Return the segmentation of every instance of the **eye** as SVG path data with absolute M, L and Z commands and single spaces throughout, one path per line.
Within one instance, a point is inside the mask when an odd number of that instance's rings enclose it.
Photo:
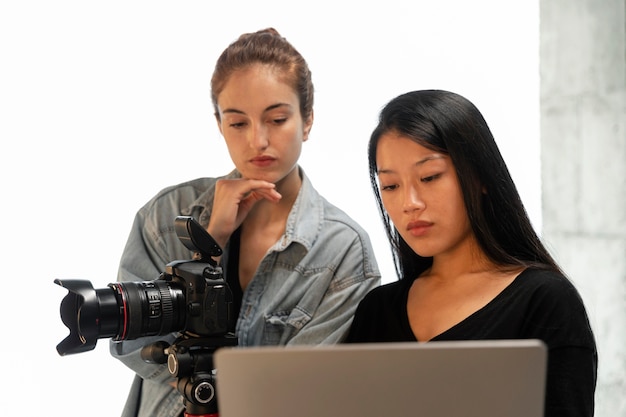
M 280 125 L 285 123 L 287 120 L 287 118 L 286 117 L 282 117 L 280 118 L 273 118 L 271 122 L 276 125 Z
M 423 177 L 419 180 L 424 183 L 428 183 L 433 181 L 441 177 L 441 174 L 436 174 L 434 175 Z
M 240 128 L 244 127 L 247 124 L 244 122 L 233 122 L 229 124 L 229 127 L 237 129 Z
M 381 184 L 380 187 L 381 191 L 391 191 L 396 189 L 397 187 L 397 185 L 395 184 L 385 185 Z

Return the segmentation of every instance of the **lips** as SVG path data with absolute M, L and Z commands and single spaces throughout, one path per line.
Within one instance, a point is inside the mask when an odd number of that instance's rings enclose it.
M 256 166 L 265 166 L 269 165 L 275 161 L 275 158 L 268 156 L 258 156 L 253 158 L 249 161 Z
M 408 232 L 415 236 L 422 236 L 428 232 L 433 225 L 433 222 L 421 221 L 413 221 L 408 223 L 406 228 Z

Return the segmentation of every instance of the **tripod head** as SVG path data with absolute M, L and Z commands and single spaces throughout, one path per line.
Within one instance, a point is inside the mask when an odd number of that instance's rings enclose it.
M 232 333 L 220 337 L 200 338 L 184 335 L 178 338 L 171 346 L 164 342 L 158 342 L 143 348 L 141 354 L 143 359 L 148 362 L 163 364 L 167 362 L 168 370 L 173 377 L 177 378 L 176 388 L 183 397 L 185 408 L 185 416 L 189 417 L 194 416 L 212 417 L 218 415 L 216 383 L 216 377 L 214 372 L 213 355 L 218 348 L 228 346 L 235 346 L 238 340 Z

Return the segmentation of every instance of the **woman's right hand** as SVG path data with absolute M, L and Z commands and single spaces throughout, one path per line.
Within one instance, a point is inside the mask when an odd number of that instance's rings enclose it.
M 240 226 L 255 204 L 264 199 L 276 203 L 283 197 L 275 189 L 275 184 L 262 180 L 258 180 L 243 178 L 237 179 L 221 179 L 216 182 L 214 200 L 209 224 L 207 228 L 208 232 L 223 249 L 232 233 Z

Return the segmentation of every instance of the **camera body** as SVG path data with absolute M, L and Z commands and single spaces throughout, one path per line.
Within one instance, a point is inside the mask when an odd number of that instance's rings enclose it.
M 157 279 L 151 281 L 121 282 L 112 283 L 102 289 L 94 289 L 90 282 L 85 280 L 55 280 L 56 284 L 68 289 L 68 293 L 62 301 L 60 309 L 62 321 L 70 329 L 70 335 L 57 345 L 59 355 L 73 354 L 94 349 L 98 339 L 129 340 L 147 336 L 164 335 L 177 331 L 189 338 L 218 338 L 228 334 L 236 318 L 232 310 L 233 300 L 232 292 L 223 277 L 222 270 L 212 258 L 222 254 L 222 250 L 205 230 L 192 217 L 180 216 L 175 219 L 176 233 L 183 244 L 194 253 L 192 260 L 178 260 L 170 262 Z
M 174 261 L 166 266 L 166 270 L 160 278 L 168 282 L 177 283 L 182 290 L 184 286 L 185 298 L 185 320 L 182 330 L 189 335 L 200 337 L 225 335 L 234 319 L 232 316 L 231 307 L 233 300 L 232 294 L 223 276 L 221 267 L 199 261 Z

